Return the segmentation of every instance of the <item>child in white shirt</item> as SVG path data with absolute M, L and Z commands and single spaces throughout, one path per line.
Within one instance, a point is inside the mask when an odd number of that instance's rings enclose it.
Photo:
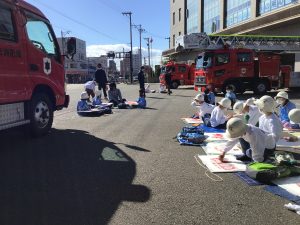
M 209 121 L 204 125 L 211 127 L 221 129 L 226 129 L 226 124 L 227 120 L 231 118 L 231 116 L 226 116 L 225 113 L 231 106 L 231 102 L 230 99 L 226 98 L 223 98 L 213 110 L 211 114 L 210 121 Z
M 199 110 L 198 113 L 199 118 L 203 118 L 202 119 L 204 122 L 205 118 L 210 118 L 212 112 L 215 106 L 207 103 L 204 100 L 205 94 L 202 93 L 197 95 L 196 96 L 192 102 L 191 105 Z

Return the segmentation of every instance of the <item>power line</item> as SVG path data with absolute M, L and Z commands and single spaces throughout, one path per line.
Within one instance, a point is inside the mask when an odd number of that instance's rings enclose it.
M 70 17 L 48 5 L 44 3 L 37 0 L 33 0 L 37 2 L 38 2 L 43 5 L 47 8 L 66 18 L 90 30 L 95 32 L 112 40 L 118 41 L 119 42 L 123 42 L 119 40 L 110 36 L 110 35 L 104 33 L 90 26 Z

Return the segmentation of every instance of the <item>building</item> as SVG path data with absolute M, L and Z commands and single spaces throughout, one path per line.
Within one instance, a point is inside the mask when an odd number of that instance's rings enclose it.
M 128 79 L 130 75 L 130 58 L 129 53 L 125 54 L 125 56 L 127 57 L 120 61 L 120 75 L 126 77 Z M 137 76 L 138 72 L 139 73 L 141 65 L 140 58 L 140 54 L 138 53 L 134 53 L 136 54 L 132 54 L 133 72 L 133 76 Z
M 90 78 L 94 78 L 94 75 L 97 68 L 97 66 L 99 63 L 101 64 L 103 69 L 106 73 L 107 75 L 108 71 L 108 59 L 106 55 L 102 55 L 99 57 L 87 57 L 88 71 L 89 76 Z
M 206 32 L 208 34 L 232 34 L 265 35 L 283 36 L 291 34 L 300 36 L 300 29 L 299 25 L 300 19 L 300 1 L 296 0 L 170 0 L 170 28 L 171 48 L 163 52 L 163 56 L 171 56 L 178 61 L 195 59 L 196 54 L 176 54 L 175 49 L 175 44 L 176 40 L 179 36 L 194 33 Z M 300 54 L 295 54 L 295 70 L 300 71 Z

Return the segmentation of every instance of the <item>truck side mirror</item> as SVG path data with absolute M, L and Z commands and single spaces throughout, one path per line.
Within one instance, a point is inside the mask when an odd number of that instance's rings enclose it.
M 76 38 L 72 37 L 68 39 L 67 44 L 67 53 L 73 60 L 73 58 L 76 53 Z

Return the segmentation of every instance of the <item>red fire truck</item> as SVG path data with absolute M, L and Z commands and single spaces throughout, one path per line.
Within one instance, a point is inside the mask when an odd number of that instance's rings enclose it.
M 162 66 L 161 74 L 159 78 L 160 79 L 160 83 L 165 85 L 165 74 L 168 68 L 171 68 L 171 75 L 172 87 L 173 89 L 177 89 L 179 85 L 193 85 L 194 83 L 194 79 L 195 65 L 194 63 L 190 63 L 180 62 L 169 61 L 163 68 Z
M 207 35 L 203 33 L 189 35 L 183 39 L 183 43 L 180 43 L 180 49 L 185 49 L 191 46 L 201 52 L 198 56 L 196 61 L 195 78 L 194 86 L 196 90 L 202 89 L 209 85 L 213 87 L 216 92 L 225 92 L 226 85 L 231 85 L 237 93 L 242 93 L 247 90 L 251 90 L 258 94 L 262 94 L 269 90 L 274 89 L 289 87 L 292 70 L 291 65 L 282 65 L 283 58 L 282 53 L 293 53 L 300 51 L 300 37 L 288 36 L 270 36 L 248 35 Z M 193 45 L 189 41 L 194 43 Z M 285 57 L 289 56 L 286 54 Z
M 31 131 L 34 136 L 39 136 L 48 132 L 52 125 L 53 119 L 53 112 L 69 105 L 69 97 L 66 93 L 65 86 L 64 59 L 60 52 L 58 43 L 49 21 L 39 9 L 22 0 L 1 0 L 0 3 L 0 130 L 22 125 L 26 124 L 30 124 Z M 67 46 L 68 53 L 75 54 L 74 46 Z

